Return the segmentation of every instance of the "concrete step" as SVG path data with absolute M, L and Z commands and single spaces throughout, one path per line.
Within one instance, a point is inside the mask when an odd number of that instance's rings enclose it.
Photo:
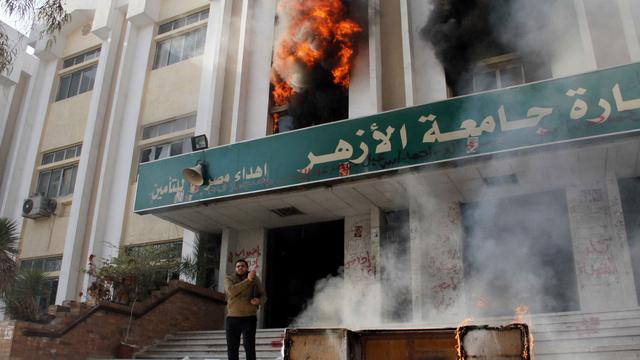
M 224 330 L 217 330 L 215 331 L 187 331 L 179 332 L 167 336 L 164 341 L 148 348 L 142 352 L 136 355 L 136 358 L 145 359 L 182 359 L 186 357 L 190 359 L 227 359 L 226 346 L 226 335 Z M 282 340 L 284 335 L 284 329 L 258 329 L 256 333 L 256 353 L 257 359 L 268 360 L 281 359 Z M 240 353 L 242 358 L 244 358 L 244 352 L 241 344 Z

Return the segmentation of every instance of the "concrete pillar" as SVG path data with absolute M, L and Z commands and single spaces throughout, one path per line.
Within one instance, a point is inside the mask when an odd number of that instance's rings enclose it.
M 196 135 L 205 134 L 209 141 L 211 147 L 219 145 L 219 140 L 222 111 L 222 103 L 224 88 L 225 71 L 227 56 L 227 50 L 232 4 L 232 0 L 212 0 L 210 5 L 205 44 L 202 60 L 202 69 L 195 130 Z M 193 247 L 195 235 L 186 229 L 183 234 L 182 255 L 191 255 L 194 251 Z
M 136 143 L 141 106 L 148 66 L 150 49 L 153 39 L 155 19 L 152 12 L 143 17 L 129 9 L 122 51 L 119 64 L 107 131 L 100 171 L 100 176 L 96 193 L 96 200 L 87 254 L 95 254 L 100 264 L 102 259 L 108 259 L 118 255 L 125 220 L 128 214 L 127 202 L 132 170 L 136 172 L 136 167 L 132 166 L 133 156 L 136 152 Z M 94 19 L 94 28 L 98 35 L 108 33 L 104 27 L 111 28 L 113 23 L 100 24 Z M 103 14 L 98 18 L 114 20 L 120 10 L 114 8 L 104 9 L 112 15 Z M 89 276 L 84 276 L 82 290 L 84 294 L 89 285 Z M 101 9 L 96 9 L 99 14 Z M 131 19 L 135 16 L 135 22 Z
M 83 255 L 82 250 L 87 230 L 89 230 L 91 225 L 90 213 L 92 212 L 91 205 L 92 196 L 94 192 L 94 182 L 98 173 L 96 169 L 102 136 L 106 114 L 110 105 L 110 95 L 112 76 L 116 68 L 118 50 L 120 43 L 124 17 L 121 12 L 117 11 L 114 14 L 111 30 L 103 33 L 109 34 L 102 41 L 101 51 L 95 79 L 83 141 L 83 148 L 77 173 L 71 209 L 69 217 L 60 274 L 60 278 L 56 300 L 56 305 L 67 299 L 77 299 L 81 286 L 80 272 L 86 261 Z M 108 174 L 101 174 L 98 176 L 108 176 Z
M 625 39 L 630 56 L 632 62 L 640 61 L 640 38 L 638 33 L 635 28 L 640 25 L 635 25 L 639 20 L 634 18 L 632 11 L 630 0 L 617 0 L 619 10 L 622 21 L 622 25 Z
M 425 24 L 432 7 L 431 0 L 427 1 L 421 0 L 400 0 L 401 10 L 401 19 L 403 43 L 404 70 L 406 105 L 411 106 L 447 99 L 447 92 L 444 68 L 437 59 L 430 43 L 422 38 L 419 33 L 421 29 Z
M 422 194 L 416 194 L 410 204 L 410 220 L 411 262 L 413 286 L 413 294 L 414 322 L 432 321 L 443 321 L 453 318 L 457 319 L 464 313 L 465 305 L 463 301 L 463 273 L 461 213 L 459 203 L 446 198 L 432 195 L 427 190 Z
M 211 147 L 219 145 L 220 128 L 222 112 L 222 102 L 223 96 L 229 32 L 229 25 L 231 16 L 232 0 L 212 0 L 210 6 L 205 45 L 202 60 L 202 69 L 195 131 L 196 135 L 203 134 L 207 135 Z
M 243 0 L 240 38 L 238 47 L 239 51 L 236 68 L 231 136 L 231 142 L 263 137 L 267 133 L 271 63 L 274 40 L 276 4 L 276 0 L 251 1 Z
M 617 181 L 612 174 L 606 178 L 589 184 L 577 184 L 567 188 L 567 199 L 580 304 L 581 311 L 603 311 L 625 309 L 636 307 L 637 302 L 632 269 Z
M 591 71 L 597 69 L 597 65 L 595 53 L 587 16 L 585 7 L 584 0 L 574 0 L 579 30 L 584 53 L 583 54 L 583 58 L 586 65 L 585 71 Z
M 0 200 L 0 215 L 16 220 L 20 230 L 22 221 L 21 212 L 23 199 L 27 198 L 31 190 L 31 181 L 38 156 L 39 143 L 46 117 L 49 100 L 56 74 L 58 54 L 53 47 L 48 54 L 38 53 L 42 58 L 29 57 L 24 65 L 29 68 L 28 72 L 34 74 L 26 91 L 25 104 L 29 104 L 18 116 L 11 150 L 8 155 L 2 175 L 3 177 Z
M 368 0 L 360 2 L 354 2 L 351 12 L 357 22 L 368 29 L 368 37 L 361 41 L 358 46 L 358 55 L 354 60 L 349 91 L 349 118 L 353 118 L 377 113 L 382 110 L 381 87 L 381 67 L 380 28 L 379 0 Z

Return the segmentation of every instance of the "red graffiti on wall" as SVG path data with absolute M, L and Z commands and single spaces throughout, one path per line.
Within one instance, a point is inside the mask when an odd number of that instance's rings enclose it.
M 455 292 L 457 290 L 460 278 L 454 276 L 450 276 L 448 280 L 442 281 L 431 287 L 433 299 L 433 304 L 436 309 L 442 309 L 447 308 L 451 306 L 455 303 L 457 296 Z
M 242 249 L 238 251 L 230 251 L 228 255 L 228 262 L 233 263 L 239 259 L 243 259 L 246 260 L 251 270 L 259 269 L 259 260 L 262 254 L 259 246 L 257 246 L 253 248 L 248 248 Z
M 374 274 L 371 258 L 368 251 L 363 253 L 352 257 L 345 261 L 344 266 L 345 270 L 354 269 L 359 269 L 361 273 L 371 276 Z
M 599 333 L 600 319 L 597 317 L 589 317 L 591 318 L 586 318 L 582 320 L 576 324 L 576 328 L 585 334 L 595 334 Z

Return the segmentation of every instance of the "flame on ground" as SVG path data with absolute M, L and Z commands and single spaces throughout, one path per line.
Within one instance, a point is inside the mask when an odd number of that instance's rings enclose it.
M 351 62 L 355 53 L 354 46 L 355 37 L 363 30 L 361 26 L 346 17 L 346 8 L 341 0 L 280 0 L 278 6 L 278 14 L 285 17 L 289 20 L 285 35 L 279 42 L 278 47 L 274 53 L 271 82 L 274 86 L 273 97 L 276 105 L 286 104 L 288 100 L 299 88 L 304 87 L 299 72 L 304 71 L 304 67 L 311 68 L 321 62 L 330 70 L 334 83 L 347 89 L 349 87 Z

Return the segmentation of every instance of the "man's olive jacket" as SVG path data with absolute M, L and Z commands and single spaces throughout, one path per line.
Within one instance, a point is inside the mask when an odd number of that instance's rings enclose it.
M 255 316 L 260 305 L 254 305 L 249 302 L 253 298 L 259 298 L 261 305 L 265 303 L 267 299 L 266 293 L 259 278 L 256 276 L 254 280 L 250 281 L 246 276 L 243 278 L 234 273 L 225 277 L 224 286 L 227 299 L 227 316 L 238 317 Z

